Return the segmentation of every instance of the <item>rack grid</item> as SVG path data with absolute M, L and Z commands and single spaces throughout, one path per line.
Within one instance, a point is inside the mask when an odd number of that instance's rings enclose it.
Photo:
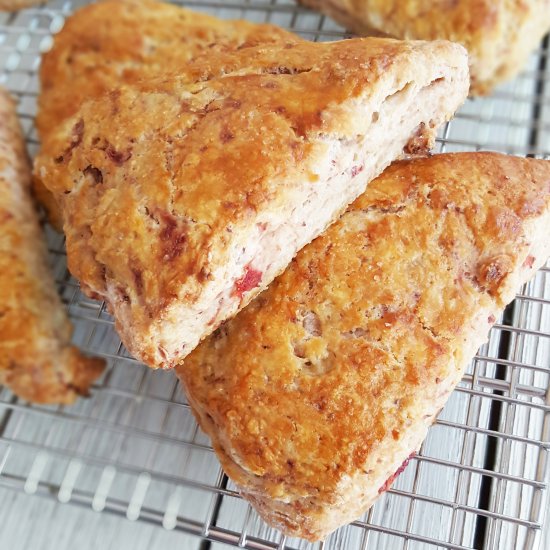
M 47 227 L 51 258 L 58 285 L 75 327 L 75 342 L 87 351 L 108 359 L 108 370 L 94 386 L 92 396 L 70 407 L 36 406 L 19 400 L 0 386 L 0 491 L 12 489 L 154 525 L 159 529 L 182 531 L 183 548 L 202 550 L 234 546 L 251 549 L 390 549 L 541 548 L 550 465 L 550 265 L 545 266 L 520 292 L 491 331 L 489 341 L 478 352 L 418 454 L 390 490 L 361 519 L 333 534 L 325 543 L 313 544 L 286 538 L 263 523 L 223 473 L 205 435 L 200 431 L 172 372 L 152 372 L 125 352 L 103 304 L 87 299 L 67 272 L 63 238 Z M 438 152 L 491 150 L 550 159 L 550 50 L 547 36 L 517 79 L 500 87 L 491 97 L 468 101 L 441 133 L 437 145 Z M 52 34 L 61 29 L 65 17 L 85 2 L 54 0 L 46 5 L 12 14 L 0 14 L 0 82 L 15 95 L 31 154 L 38 146 L 34 126 L 40 53 L 50 47 Z M 289 0 L 188 0 L 177 3 L 224 18 L 240 18 L 278 24 L 312 40 L 333 40 L 350 36 L 334 22 Z

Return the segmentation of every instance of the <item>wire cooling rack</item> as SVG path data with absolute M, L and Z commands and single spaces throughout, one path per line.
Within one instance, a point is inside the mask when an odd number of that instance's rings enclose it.
M 541 541 L 549 476 L 550 426 L 550 267 L 543 268 L 521 291 L 494 328 L 434 426 L 420 452 L 390 490 L 362 518 L 332 535 L 322 546 L 286 538 L 266 526 L 243 500 L 223 473 L 206 437 L 199 431 L 173 373 L 151 372 L 124 351 L 103 305 L 85 298 L 67 272 L 62 237 L 48 230 L 51 257 L 59 287 L 76 328 L 75 340 L 83 349 L 108 359 L 109 368 L 94 388 L 92 396 L 70 407 L 34 406 L 17 399 L 6 389 L 0 388 L 0 491 L 16 490 L 153 525 L 152 529 L 181 531 L 180 548 L 204 550 L 232 545 L 252 549 L 342 549 L 349 550 L 442 548 L 527 549 L 549 547 Z M 443 129 L 438 144 L 438 151 L 496 150 L 517 155 L 550 158 L 550 70 L 548 37 L 516 80 L 501 87 L 491 98 L 468 101 L 454 120 Z M 46 6 L 0 16 L 0 82 L 20 100 L 18 109 L 32 154 L 38 146 L 33 123 L 38 86 L 37 71 L 41 53 L 51 45 L 51 35 L 61 28 L 65 17 L 82 2 L 55 0 Z M 254 21 L 271 21 L 313 40 L 331 40 L 347 36 L 335 23 L 288 0 L 183 1 L 182 4 L 225 18 L 244 18 Z

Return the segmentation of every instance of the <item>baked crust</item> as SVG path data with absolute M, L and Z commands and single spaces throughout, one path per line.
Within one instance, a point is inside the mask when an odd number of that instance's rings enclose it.
M 72 328 L 56 291 L 54 282 L 48 266 L 47 251 L 30 195 L 30 168 L 19 123 L 16 116 L 13 102 L 7 93 L 0 89 L 0 383 L 6 385 L 20 397 L 37 403 L 72 403 L 78 395 L 86 395 L 90 385 L 102 371 L 103 363 L 100 359 L 85 358 L 70 343 Z
M 322 11 L 359 35 L 377 33 L 383 33 L 402 39 L 446 39 L 462 43 L 470 53 L 471 93 L 475 95 L 489 94 L 497 84 L 514 76 L 523 68 L 530 54 L 539 44 L 542 38 L 550 29 L 550 0 L 534 0 L 527 2 L 522 0 L 311 0 L 299 0 L 305 5 Z
M 77 115 L 52 137 L 51 154 L 40 153 L 36 163 L 36 172 L 63 207 L 69 267 L 89 295 L 103 298 L 113 312 L 121 338 L 131 353 L 153 367 L 170 368 L 227 318 L 232 316 L 287 266 L 296 252 L 332 222 L 381 170 L 407 147 L 424 151 L 433 142 L 436 127 L 451 116 L 468 93 L 467 57 L 462 47 L 446 42 L 412 43 L 375 39 L 357 39 L 331 43 L 301 42 L 243 48 L 236 52 L 207 56 L 188 65 L 184 76 L 144 82 L 132 87 L 123 87 L 84 105 Z
M 15 11 L 39 4 L 44 4 L 48 0 L 0 0 L 0 11 Z
M 43 55 L 39 74 L 41 87 L 35 124 L 42 140 L 64 120 L 75 114 L 84 100 L 101 95 L 121 85 L 180 72 L 191 60 L 207 50 L 213 55 L 217 52 L 265 43 L 282 43 L 299 41 L 298 37 L 274 25 L 253 23 L 240 20 L 223 20 L 171 4 L 149 0 L 104 0 L 78 9 L 66 21 L 61 31 L 55 35 L 52 48 Z
M 393 481 L 393 474 L 410 454 L 419 448 L 427 430 L 505 305 L 513 299 L 516 290 L 544 263 L 550 252 L 550 161 L 514 158 L 492 153 L 462 153 L 398 162 L 386 170 L 332 227 L 298 254 L 285 273 L 233 320 L 226 322 L 176 369 L 200 425 L 209 436 L 225 470 L 266 521 L 289 535 L 315 540 L 323 538 L 334 529 L 359 517 Z
M 62 122 L 74 114 L 85 99 L 97 97 L 118 86 L 182 71 L 191 60 L 206 50 L 209 55 L 262 43 L 283 43 L 299 41 L 298 37 L 271 24 L 256 24 L 245 21 L 226 21 L 169 4 L 150 0 L 105 0 L 81 8 L 67 19 L 61 31 L 55 35 L 52 49 L 43 55 L 40 70 L 41 92 L 39 96 L 36 126 L 46 152 L 50 133 Z M 59 231 L 62 227 L 61 214 L 52 196 L 37 179 L 34 183 L 34 193 L 48 212 L 50 221 Z

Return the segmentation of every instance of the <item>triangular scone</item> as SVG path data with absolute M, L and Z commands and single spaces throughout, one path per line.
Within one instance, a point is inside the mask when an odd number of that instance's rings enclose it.
M 300 42 L 283 46 L 263 46 L 215 56 L 188 66 L 187 75 L 121 88 L 85 105 L 56 137 L 55 156 L 39 155 L 35 170 L 63 208 L 69 267 L 89 295 L 104 299 L 115 317 L 117 329 L 130 352 L 152 367 L 171 368 L 220 324 L 243 307 L 286 267 L 298 250 L 325 229 L 386 165 L 405 151 L 423 151 L 432 143 L 436 127 L 449 118 L 466 97 L 468 84 L 467 61 L 463 47 L 448 42 L 410 43 L 377 39 L 359 39 L 329 43 Z
M 191 60 L 205 51 L 210 55 L 263 43 L 286 43 L 298 41 L 298 37 L 276 26 L 268 24 L 256 24 L 244 21 L 227 21 L 169 4 L 150 0 L 105 0 L 81 8 L 67 19 L 61 31 L 55 35 L 51 50 L 43 55 L 40 70 L 41 93 L 38 97 L 37 130 L 47 155 L 48 136 L 65 120 L 74 114 L 85 99 L 99 96 L 116 87 L 154 77 L 183 71 Z M 34 193 L 48 211 L 50 220 L 60 231 L 62 224 L 60 212 L 52 196 L 44 188 L 39 179 L 34 179 Z
M 0 11 L 15 11 L 35 5 L 40 4 L 44 2 L 44 0 L 0 0 Z
M 103 364 L 102 360 L 83 357 L 70 342 L 72 330 L 64 308 L 60 302 L 48 264 L 46 247 L 30 194 L 30 168 L 21 131 L 12 100 L 6 92 L 0 89 L 0 383 L 9 387 L 19 396 L 30 401 L 44 403 L 72 403 L 78 395 L 87 393 L 90 385 L 102 372 Z
M 321 539 L 337 527 L 360 516 L 390 484 L 401 464 L 419 447 L 429 427 L 503 308 L 513 299 L 515 291 L 542 266 L 550 251 L 550 161 L 520 159 L 496 154 L 464 153 L 398 162 L 386 170 L 331 228 L 299 253 L 286 272 L 242 312 L 200 345 L 176 370 L 199 422 L 209 436 L 226 472 L 267 522 L 288 534 L 313 540 Z
M 550 0 L 531 0 L 527 2 L 500 0 L 299 0 L 305 5 L 322 11 L 358 34 L 384 33 L 398 38 L 430 40 L 437 39 L 447 39 L 461 43 L 468 49 L 470 57 L 471 94 L 488 94 L 499 83 L 516 75 L 524 66 L 529 55 L 540 43 L 543 37 L 550 29 Z
M 104 0 L 78 9 L 66 21 L 61 31 L 54 36 L 53 46 L 42 58 L 40 70 L 41 93 L 38 98 L 36 125 L 39 135 L 43 139 L 64 120 L 73 115 L 84 100 L 100 95 L 118 86 L 183 70 L 188 63 L 206 50 L 215 53 L 263 43 L 282 43 L 299 41 L 298 37 L 274 25 L 253 23 L 240 20 L 224 20 L 175 5 L 153 0 Z

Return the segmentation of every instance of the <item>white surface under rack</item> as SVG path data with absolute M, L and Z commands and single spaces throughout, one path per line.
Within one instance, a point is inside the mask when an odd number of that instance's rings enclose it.
M 488 344 L 482 347 L 430 433 L 419 454 L 393 486 L 364 517 L 332 535 L 323 545 L 285 538 L 262 523 L 224 475 L 206 437 L 198 429 L 173 373 L 152 372 L 126 354 L 102 304 L 86 299 L 67 272 L 62 237 L 49 230 L 51 257 L 60 289 L 76 328 L 75 340 L 83 349 L 108 359 L 109 369 L 94 387 L 92 396 L 71 407 L 34 406 L 16 399 L 8 390 L 0 387 L 0 549 L 169 549 L 215 550 L 231 545 L 251 549 L 295 549 L 390 550 L 483 548 L 489 550 L 550 548 L 550 540 L 543 535 L 550 470 L 550 267 L 543 268 L 532 282 L 524 287 L 491 332 Z M 517 80 L 500 87 L 490 98 L 470 100 L 444 129 L 438 142 L 438 151 L 493 150 L 550 159 L 550 51 L 547 37 Z M 55 0 L 46 5 L 12 14 L 0 14 L 0 80 L 19 100 L 18 108 L 32 153 L 38 147 L 33 123 L 38 89 L 37 70 L 41 55 L 72 10 L 85 2 Z M 335 40 L 347 35 L 334 22 L 289 0 L 188 0 L 180 4 L 225 18 L 245 18 L 256 22 L 271 21 L 313 40 Z

